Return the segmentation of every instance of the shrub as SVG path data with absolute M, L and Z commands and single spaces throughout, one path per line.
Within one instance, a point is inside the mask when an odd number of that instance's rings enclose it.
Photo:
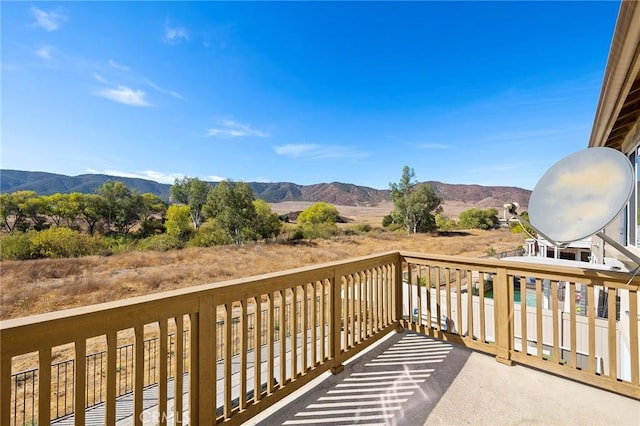
M 77 257 L 96 254 L 103 250 L 106 246 L 105 241 L 99 237 L 93 237 L 86 235 L 65 227 L 55 227 L 32 234 L 31 245 L 32 258 L 54 258 Z
M 188 206 L 172 205 L 168 207 L 166 214 L 167 219 L 165 223 L 166 233 L 174 238 L 187 241 L 193 232 L 193 228 L 191 224 L 190 207 Z
M 32 259 L 33 257 L 32 253 L 31 240 L 36 232 L 34 231 L 27 232 L 14 232 L 1 238 L 0 241 L 0 260 L 23 260 Z
M 324 222 L 316 224 L 308 223 L 301 225 L 301 229 L 305 239 L 312 239 L 329 238 L 338 234 L 339 234 L 339 229 L 335 223 Z
M 335 224 L 339 217 L 339 213 L 334 205 L 323 202 L 316 202 L 300 213 L 297 220 L 300 225 L 312 224 L 319 224 L 328 223 Z
M 188 243 L 189 246 L 196 247 L 209 247 L 219 245 L 233 244 L 233 241 L 227 232 L 219 226 L 213 221 L 207 221 L 200 227 L 193 237 Z
M 182 248 L 184 244 L 178 237 L 167 234 L 160 234 L 149 237 L 143 239 L 139 241 L 136 245 L 136 249 L 143 251 L 165 251 Z
M 391 225 L 393 222 L 393 217 L 390 213 L 389 215 L 385 215 L 382 220 L 382 225 L 383 227 L 387 227 Z

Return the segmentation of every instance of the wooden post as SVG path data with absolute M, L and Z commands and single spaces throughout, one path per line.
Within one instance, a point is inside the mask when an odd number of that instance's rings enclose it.
M 510 358 L 512 347 L 512 340 L 510 322 L 513 321 L 513 314 L 512 297 L 509 290 L 510 286 L 508 286 L 506 268 L 500 268 L 495 276 L 494 287 L 494 305 L 496 343 L 497 347 L 496 358 L 497 361 L 507 365 L 512 365 L 513 363 Z
M 216 344 L 217 340 L 216 335 L 216 308 L 212 296 L 202 296 L 199 302 L 198 331 L 198 370 L 194 372 L 190 372 L 190 379 L 196 374 L 198 374 L 198 419 L 197 423 L 202 424 L 214 424 L 216 420 L 216 395 L 217 391 L 216 350 Z M 193 405 L 189 405 L 189 410 L 194 409 Z M 196 423 L 196 418 L 190 420 Z
M 402 258 L 399 254 L 395 264 L 395 275 L 394 298 L 395 303 L 393 320 L 396 322 L 396 332 L 400 333 L 404 331 L 404 328 L 402 324 L 403 312 L 403 269 L 402 271 L 403 262 Z
M 342 323 L 340 318 L 341 314 L 342 297 L 341 293 L 342 289 L 342 284 L 341 279 L 334 270 L 334 274 L 330 288 L 330 316 L 331 320 L 330 335 L 330 356 L 332 357 L 333 363 L 331 370 L 333 374 L 337 374 L 344 370 L 344 367 L 341 362 L 341 345 Z

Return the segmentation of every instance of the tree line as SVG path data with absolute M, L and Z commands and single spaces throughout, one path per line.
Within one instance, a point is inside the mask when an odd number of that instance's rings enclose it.
M 209 246 L 225 244 L 242 244 L 249 241 L 276 240 L 285 228 L 286 216 L 278 216 L 264 200 L 257 198 L 248 183 L 225 180 L 214 185 L 192 176 L 174 180 L 170 190 L 170 202 L 166 203 L 159 196 L 149 193 L 142 194 L 117 181 L 107 181 L 92 194 L 79 193 L 39 195 L 32 191 L 22 191 L 0 194 L 0 229 L 10 236 L 0 239 L 1 259 L 74 256 L 113 251 L 114 247 L 125 246 L 135 249 L 164 250 L 189 246 Z M 403 229 L 407 234 L 464 228 L 491 229 L 498 225 L 497 209 L 470 209 L 461 214 L 458 223 L 442 215 L 442 200 L 430 185 L 416 183 L 414 170 L 405 165 L 399 182 L 390 184 L 391 199 L 394 205 L 393 211 L 383 219 L 383 226 L 389 229 Z M 288 226 L 286 239 L 308 239 L 329 237 L 341 233 L 337 225 L 339 214 L 334 205 L 318 201 L 299 214 L 295 227 Z M 356 226 L 357 232 L 367 232 L 372 228 L 366 224 Z

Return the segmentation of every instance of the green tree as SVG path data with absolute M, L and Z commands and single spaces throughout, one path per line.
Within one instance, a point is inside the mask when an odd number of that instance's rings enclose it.
M 185 177 L 181 179 L 176 179 L 170 190 L 172 200 L 190 207 L 190 215 L 193 225 L 196 230 L 200 227 L 204 219 L 203 214 L 203 208 L 207 200 L 207 196 L 211 189 L 211 185 L 197 178 Z
M 317 202 L 308 207 L 298 215 L 297 221 L 300 226 L 300 230 L 305 238 L 311 239 L 320 238 L 328 238 L 339 233 L 336 223 L 339 217 L 339 213 L 334 205 L 323 202 Z
M 411 223 L 409 219 L 409 202 L 408 198 L 413 186 L 417 183 L 415 180 L 415 173 L 413 169 L 405 165 L 402 171 L 402 175 L 400 181 L 396 183 L 390 183 L 390 193 L 391 199 L 394 205 L 394 209 L 392 213 L 393 219 L 395 223 L 402 224 L 406 229 L 408 235 L 411 230 Z
M 250 186 L 244 182 L 235 182 L 226 180 L 218 183 L 209 193 L 205 204 L 203 208 L 204 213 L 216 221 L 219 226 L 226 231 L 231 239 L 235 244 L 239 244 L 246 240 L 255 238 L 254 225 L 256 218 L 256 212 L 254 204 L 254 193 Z
M 36 196 L 34 191 L 17 191 L 10 194 L 4 193 L 0 195 L 0 218 L 2 221 L 2 227 L 6 229 L 8 232 L 12 232 L 16 230 L 24 230 L 28 229 L 29 225 L 27 221 L 29 200 Z
M 435 219 L 437 228 L 442 231 L 450 231 L 456 228 L 457 226 L 456 221 L 442 214 L 436 214 Z
M 47 216 L 50 210 L 48 205 L 44 196 L 33 195 L 33 196 L 26 199 L 23 206 L 24 215 L 30 220 L 32 228 L 38 231 L 45 229 L 49 226 L 47 223 Z
M 297 222 L 302 225 L 309 223 L 314 224 L 331 223 L 335 224 L 339 217 L 339 213 L 335 206 L 331 204 L 323 202 L 318 202 L 309 206 L 298 215 Z
M 459 217 L 459 226 L 464 229 L 477 229 L 486 230 L 495 228 L 499 224 L 498 212 L 495 208 L 491 208 L 483 210 L 478 208 L 472 208 L 462 212 Z
M 64 218 L 68 227 L 73 227 L 76 220 L 81 217 L 82 213 L 81 205 L 81 201 L 85 194 L 77 192 L 73 192 L 69 194 L 63 194 L 62 199 L 58 203 L 57 207 L 56 207 L 59 211 L 59 215 Z
M 70 202 L 77 203 L 79 212 L 81 217 L 86 223 L 88 232 L 90 235 L 94 235 L 97 226 L 103 218 L 101 210 L 102 206 L 102 198 L 97 194 L 84 194 L 75 192 L 75 193 L 70 194 Z
M 47 215 L 52 222 L 56 226 L 60 226 L 61 222 L 64 217 L 64 211 L 63 207 L 66 198 L 67 200 L 70 195 L 66 194 L 57 193 L 42 197 L 47 207 L 46 210 Z
M 185 242 L 190 237 L 194 230 L 191 224 L 190 207 L 185 205 L 172 205 L 167 208 L 165 226 L 167 235 L 178 239 Z
M 143 196 L 136 191 L 130 190 L 123 182 L 115 181 L 107 181 L 96 191 L 101 198 L 100 210 L 106 222 L 106 233 L 115 232 L 121 235 L 128 235 L 134 225 L 138 223 L 143 207 Z
M 427 184 L 416 184 L 414 170 L 408 166 L 404 166 L 401 178 L 398 183 L 390 183 L 390 188 L 391 198 L 394 204 L 394 209 L 392 213 L 393 222 L 400 224 L 406 229 L 407 234 L 432 231 L 436 228 L 435 215 L 441 212 L 441 208 L 442 200 L 437 195 L 431 186 Z
M 254 225 L 254 230 L 256 235 L 261 238 L 266 239 L 273 237 L 277 238 L 282 228 L 282 223 L 278 215 L 272 212 L 270 205 L 265 201 L 261 199 L 258 199 L 253 202 L 256 215 Z
M 407 208 L 411 227 L 413 233 L 422 232 L 429 232 L 436 229 L 435 215 L 442 211 L 441 205 L 442 201 L 435 193 L 431 185 L 425 184 L 421 184 L 414 187 L 408 197 L 408 204 Z
M 125 202 L 125 199 L 130 198 L 131 192 L 123 182 L 113 181 L 109 180 L 96 190 L 97 193 L 100 197 L 100 211 L 106 223 L 106 232 L 108 233 L 113 232 L 114 224 L 117 220 L 116 216 L 119 212 Z
M 160 197 L 151 193 L 144 193 L 141 197 L 141 202 L 139 214 L 140 220 L 140 227 L 136 233 L 137 236 L 141 237 L 145 237 L 164 232 L 164 226 L 160 218 L 165 214 L 167 207 Z

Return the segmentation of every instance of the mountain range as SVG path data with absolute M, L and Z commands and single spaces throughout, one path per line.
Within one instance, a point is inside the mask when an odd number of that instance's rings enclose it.
M 0 193 L 8 193 L 24 190 L 31 190 L 40 195 L 77 192 L 92 193 L 107 181 L 121 181 L 130 189 L 143 193 L 153 193 L 168 201 L 171 185 L 143 179 L 122 177 L 99 174 L 87 174 L 72 176 L 51 173 L 0 169 Z M 298 201 L 315 202 L 322 201 L 336 205 L 351 206 L 373 206 L 390 201 L 390 191 L 338 182 L 303 185 L 287 182 L 264 183 L 260 182 L 248 182 L 257 197 L 271 203 L 290 201 Z M 527 206 L 531 191 L 517 187 L 458 184 L 450 184 L 434 181 L 426 181 L 444 201 L 454 201 L 485 208 L 492 207 L 501 207 L 504 203 L 516 201 L 522 206 Z

